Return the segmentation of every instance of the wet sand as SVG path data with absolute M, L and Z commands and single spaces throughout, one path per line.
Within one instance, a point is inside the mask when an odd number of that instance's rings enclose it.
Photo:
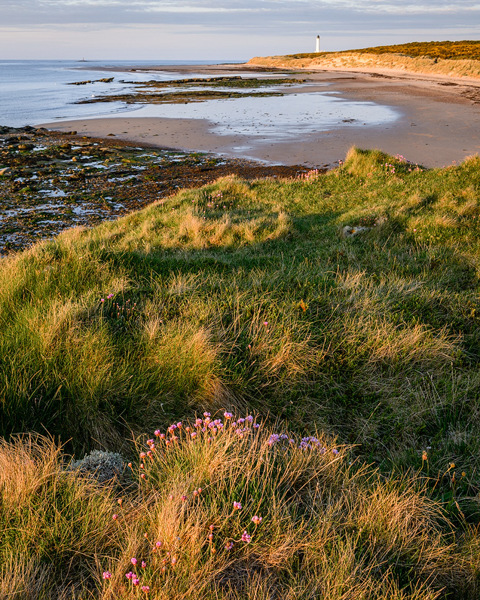
M 401 154 L 411 161 L 430 167 L 437 167 L 461 161 L 467 156 L 480 152 L 480 83 L 453 79 L 427 77 L 332 71 L 310 72 L 299 72 L 291 77 L 306 78 L 313 84 L 329 84 L 328 90 L 337 92 L 347 99 L 373 102 L 391 107 L 401 115 L 396 121 L 376 126 L 348 125 L 335 127 L 327 131 L 313 131 L 288 140 L 268 141 L 245 135 L 218 135 L 208 119 L 182 119 L 141 116 L 142 110 L 106 117 L 48 123 L 43 126 L 59 131 L 76 130 L 79 134 L 97 137 L 111 137 L 159 147 L 216 153 L 229 157 L 246 157 L 273 164 L 296 165 L 300 164 L 317 167 L 332 166 L 344 158 L 349 146 L 356 145 L 363 148 L 378 148 L 392 154 Z M 248 68 L 243 65 L 225 66 L 214 65 L 210 67 L 163 67 L 144 69 L 183 73 L 202 73 L 214 75 L 220 73 L 263 72 L 261 68 Z M 315 86 L 305 88 L 300 86 L 289 89 L 287 93 L 307 93 L 316 90 Z

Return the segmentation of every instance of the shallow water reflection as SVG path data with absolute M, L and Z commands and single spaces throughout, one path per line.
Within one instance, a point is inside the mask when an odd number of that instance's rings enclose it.
M 207 119 L 213 124 L 213 132 L 222 135 L 239 135 L 258 138 L 265 140 L 280 141 L 298 137 L 308 133 L 325 131 L 334 128 L 364 125 L 368 126 L 379 125 L 395 121 L 400 114 L 392 108 L 367 101 L 363 102 L 348 100 L 331 91 L 316 92 L 289 93 L 279 97 L 250 97 L 237 99 L 217 100 L 186 104 L 158 105 L 148 105 L 130 114 L 131 117 L 157 117 Z

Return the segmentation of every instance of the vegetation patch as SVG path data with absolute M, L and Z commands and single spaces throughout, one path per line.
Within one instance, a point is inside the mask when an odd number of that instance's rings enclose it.
M 393 53 L 414 58 L 419 57 L 438 58 L 448 60 L 457 60 L 461 59 L 470 60 L 480 60 L 480 41 L 476 40 L 465 40 L 463 41 L 453 41 L 412 42 L 410 43 L 384 46 L 380 46 L 336 52 L 335 54 L 347 53 L 351 52 L 369 54 L 384 54 Z M 289 58 L 314 58 L 319 56 L 319 53 L 303 53 L 299 54 L 286 55 Z M 322 52 L 321 56 L 328 56 L 329 52 Z
M 321 434 L 301 438 L 283 429 L 271 430 L 250 415 L 241 418 L 229 412 L 216 416 L 205 412 L 201 417 L 153 431 L 149 440 L 137 439 L 138 453 L 128 465 L 129 480 L 100 482 L 68 468 L 68 459 L 50 439 L 23 436 L 0 446 L 0 521 L 3 531 L 0 546 L 0 589 L 4 597 L 32 597 L 48 600 L 66 596 L 101 600 L 134 598 L 173 599 L 226 599 L 286 597 L 295 598 L 433 600 L 453 593 L 455 598 L 473 598 L 477 589 L 478 558 L 472 536 L 456 539 L 451 525 L 439 504 L 425 497 L 416 481 L 383 480 L 376 471 L 352 463 L 352 450 Z
M 476 155 L 457 165 L 429 171 L 398 156 L 353 148 L 340 167 L 324 174 L 314 170 L 289 179 L 270 178 L 248 181 L 232 175 L 195 189 L 186 189 L 121 218 L 91 228 L 75 228 L 0 260 L 0 429 L 5 439 L 0 449 L 2 593 L 7 597 L 33 588 L 35 597 L 124 598 L 149 594 L 155 598 L 383 598 L 423 600 L 478 597 L 480 505 L 479 374 L 480 159 Z M 120 453 L 130 465 L 109 484 L 65 466 L 93 449 Z

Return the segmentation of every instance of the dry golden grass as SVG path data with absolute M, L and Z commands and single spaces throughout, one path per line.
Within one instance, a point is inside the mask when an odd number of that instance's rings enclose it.
M 443 510 L 410 480 L 382 480 L 374 470 L 350 465 L 351 451 L 322 436 L 301 442 L 285 433 L 285 440 L 247 420 L 230 426 L 231 418 L 221 422 L 207 418 L 202 422 L 182 425 L 157 436 L 145 447 L 139 440 L 140 459 L 131 467 L 138 479 L 127 488 L 115 488 L 66 472 L 61 451 L 51 440 L 23 437 L 0 447 L 0 518 L 5 533 L 0 542 L 0 588 L 4 597 L 48 599 L 63 598 L 122 599 L 145 596 L 173 600 L 263 598 L 313 599 L 320 596 L 335 600 L 355 599 L 432 600 L 443 596 L 444 590 L 455 590 L 456 598 L 473 598 L 475 575 L 465 558 L 475 551 L 470 537 L 463 547 L 448 531 Z M 139 584 L 124 575 L 132 571 Z M 251 522 L 254 515 L 262 518 L 259 523 Z
M 256 57 L 251 59 L 248 64 L 256 66 L 290 69 L 329 70 L 340 70 L 369 72 L 384 71 L 388 72 L 462 78 L 480 79 L 480 59 L 447 59 L 424 56 L 411 57 L 400 54 L 384 53 L 383 54 L 353 51 L 339 52 L 322 53 L 318 55 L 308 55 L 296 57 L 284 56 Z

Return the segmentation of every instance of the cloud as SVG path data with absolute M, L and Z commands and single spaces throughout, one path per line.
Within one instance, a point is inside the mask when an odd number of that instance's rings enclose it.
M 185 42 L 184 32 L 192 30 L 197 44 L 203 35 L 202 47 L 213 47 L 215 38 L 228 46 L 228 36 L 235 36 L 235 40 L 242 40 L 237 56 L 262 53 L 264 47 L 272 46 L 271 54 L 312 50 L 311 37 L 319 33 L 327 42 L 327 49 L 341 49 L 371 45 L 430 39 L 477 39 L 480 32 L 480 0 L 408 0 L 404 3 L 391 0 L 1 0 L 1 27 L 25 29 L 43 27 L 52 31 L 65 29 L 105 31 L 122 28 L 140 41 L 141 32 L 147 27 L 157 28 L 158 36 L 177 44 L 180 49 Z M 191 55 L 197 55 L 198 49 L 194 46 Z

